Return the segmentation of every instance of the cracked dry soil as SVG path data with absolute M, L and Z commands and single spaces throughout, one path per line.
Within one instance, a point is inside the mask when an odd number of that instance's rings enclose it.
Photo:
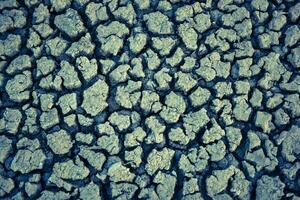
M 11 200 L 35 199 L 56 200 L 72 199 L 91 200 L 99 199 L 202 200 L 261 200 L 300 199 L 300 29 L 299 22 L 300 4 L 297 0 L 79 0 L 0 0 L 0 199 Z

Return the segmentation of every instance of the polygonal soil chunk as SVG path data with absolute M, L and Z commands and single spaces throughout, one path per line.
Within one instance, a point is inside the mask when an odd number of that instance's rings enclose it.
M 118 8 L 118 9 L 113 12 L 113 15 L 118 19 L 126 21 L 128 24 L 132 25 L 136 23 L 136 15 L 133 5 L 130 3 L 128 3 L 127 6 L 122 6 Z
M 90 149 L 82 146 L 80 149 L 79 155 L 88 161 L 90 165 L 96 169 L 97 170 L 101 170 L 104 163 L 106 159 L 105 155 L 103 153 L 94 151 L 93 150 L 91 147 Z
M 139 167 L 142 162 L 142 155 L 143 151 L 142 147 L 138 146 L 139 147 L 135 147 L 135 149 L 129 151 L 125 151 L 125 160 L 129 163 L 131 167 L 135 168 Z
M 18 74 L 14 76 L 15 77 L 9 80 L 8 81 L 5 87 L 6 91 L 8 94 L 11 100 L 17 102 L 21 102 L 29 99 L 30 97 L 30 91 L 28 90 L 32 85 L 32 79 L 31 72 L 29 71 L 25 71 L 21 74 Z
M 186 108 L 186 104 L 183 98 L 179 95 L 173 92 L 171 92 L 166 96 L 165 105 L 160 113 L 160 116 L 168 123 L 173 123 L 177 122 L 181 114 L 183 114 Z
M 146 90 L 145 89 L 142 93 L 141 102 L 140 107 L 142 108 L 144 112 L 149 113 L 151 111 L 156 112 L 160 110 L 161 110 L 162 105 L 161 104 L 159 101 L 160 98 L 158 94 L 154 92 Z
M 59 57 L 65 51 L 68 46 L 68 42 L 60 37 L 56 37 L 52 39 L 46 41 L 45 47 L 47 54 L 52 55 L 56 57 Z
M 125 137 L 124 144 L 127 147 L 131 147 L 138 146 L 142 141 L 143 143 L 143 140 L 146 136 L 146 134 L 144 130 L 140 127 L 136 128 L 133 132 L 129 133 L 127 133 Z
M 78 77 L 78 73 L 75 70 L 74 66 L 72 66 L 69 62 L 65 61 L 63 61 L 59 64 L 61 65 L 61 70 L 59 71 L 57 75 L 60 77 L 61 77 L 63 85 L 68 89 L 72 89 L 80 87 L 82 84 L 79 79 Z
M 257 182 L 256 195 L 256 199 L 260 200 L 273 199 L 280 199 L 282 198 L 284 194 L 283 189 L 284 191 L 285 184 L 281 182 L 281 181 L 278 176 L 274 177 L 271 177 L 267 175 L 263 175 Z
M 211 144 L 206 146 L 206 149 L 208 153 L 210 156 L 210 160 L 213 161 L 219 161 L 223 159 L 226 154 L 226 147 L 223 141 L 221 140 L 217 141 L 219 142 L 213 143 Z
M 37 199 L 39 200 L 58 199 L 66 200 L 70 198 L 70 195 L 68 193 L 60 191 L 56 192 L 45 190 L 41 193 L 41 196 Z
M 272 122 L 271 123 L 272 117 L 272 115 L 265 112 L 258 111 L 256 115 L 256 119 L 255 122 L 256 126 L 257 126 L 263 129 L 263 132 L 268 133 L 275 128 Z
M 100 149 L 106 150 L 110 155 L 114 155 L 120 152 L 120 148 L 118 135 L 116 135 L 115 131 L 111 125 L 107 122 L 106 123 L 98 125 L 98 130 L 101 135 L 98 139 L 97 141 L 97 145 L 98 145 Z
M 126 86 L 118 86 L 117 88 L 115 100 L 117 103 L 119 105 L 125 108 L 132 109 L 133 106 L 135 106 L 140 98 L 141 94 L 141 92 L 139 91 L 142 85 L 142 82 L 139 81 L 137 82 L 129 80 Z
M 241 198 L 246 197 L 248 194 L 249 187 L 249 183 L 245 178 L 244 174 L 238 169 L 232 165 L 227 168 L 228 169 L 220 170 L 215 170 L 213 171 L 211 176 L 209 176 L 206 180 L 206 188 L 208 192 L 208 195 L 214 199 L 228 199 L 224 197 L 226 196 L 223 191 L 225 191 L 230 188 L 230 192 L 234 193 L 236 197 L 237 195 Z
M 176 143 L 183 145 L 187 145 L 189 141 L 189 136 L 185 134 L 183 130 L 181 128 L 177 127 L 178 128 L 172 128 L 168 134 L 169 139 L 173 142 Z
M 189 92 L 197 83 L 197 82 L 190 74 L 186 73 L 179 72 L 175 74 L 175 78 L 177 78 L 177 80 L 175 84 L 175 87 L 179 90 L 184 92 L 185 93 Z
M 56 65 L 54 61 L 54 60 L 51 59 L 44 56 L 45 57 L 42 57 L 38 60 L 36 61 L 37 67 L 37 74 L 38 78 L 39 76 L 43 76 L 47 75 L 53 71 L 55 69 Z
M 73 110 L 76 110 L 77 108 L 77 104 L 76 93 L 69 93 L 71 94 L 66 94 L 60 97 L 58 101 L 58 105 L 59 105 L 61 109 L 63 114 L 66 114 Z
M 109 19 L 107 12 L 107 10 L 106 6 L 101 3 L 90 2 L 86 7 L 86 8 L 85 12 L 92 25 L 94 25 L 99 22 L 105 21 L 105 20 Z
M 200 129 L 201 128 L 205 126 L 210 120 L 207 114 L 207 112 L 203 107 L 202 109 L 195 112 L 191 112 L 185 116 L 184 115 L 183 122 L 184 122 L 183 126 L 187 132 L 188 133 L 195 136 L 195 135 Z
M 101 80 L 97 80 L 93 85 L 86 89 L 83 93 L 83 101 L 81 107 L 89 114 L 93 116 L 95 116 L 104 110 L 108 105 L 106 101 L 108 93 L 108 87 L 105 81 Z
M 67 49 L 66 54 L 72 57 L 73 58 L 75 58 L 80 55 L 85 55 L 87 56 L 93 54 L 95 47 L 95 46 L 91 41 L 91 36 L 88 32 L 86 35 L 80 38 L 77 42 L 73 42 L 71 46 Z
M 123 46 L 124 41 L 123 40 L 124 37 L 129 34 L 129 29 L 123 24 L 117 21 L 112 21 L 114 22 L 111 22 L 107 25 L 99 25 L 96 30 L 97 34 L 97 38 L 101 44 L 101 50 L 105 55 L 109 54 L 116 55 Z
M 17 152 L 12 161 L 10 168 L 15 172 L 28 173 L 35 170 L 43 168 L 46 157 L 42 149 L 40 149 L 40 143 L 38 139 L 30 140 L 26 138 L 23 138 L 23 139 L 19 141 L 17 145 L 19 150 Z
M 21 39 L 20 35 L 9 34 L 4 40 L 0 40 L 0 56 L 13 56 L 17 54 L 20 48 L 21 43 Z
M 4 162 L 8 156 L 12 151 L 12 141 L 6 137 L 2 135 L 1 137 L 0 135 L 0 147 L 1 145 L 0 154 L 0 163 L 4 163 Z
M 138 53 L 143 49 L 146 44 L 147 40 L 147 35 L 142 33 L 139 33 L 135 35 L 130 37 L 129 40 L 129 47 L 132 52 L 137 54 Z
M 126 181 L 130 182 L 134 180 L 135 175 L 129 171 L 129 169 L 120 162 L 117 162 L 113 164 L 109 167 L 107 174 L 109 177 L 110 181 L 117 183 L 117 182 Z
M 23 55 L 19 56 L 12 61 L 7 68 L 6 71 L 9 74 L 13 74 L 20 71 L 24 71 L 23 70 L 31 68 L 31 60 L 29 56 L 27 55 Z
M 40 97 L 40 106 L 42 111 L 48 111 L 52 108 L 54 104 L 54 100 L 55 98 L 54 94 L 53 94 L 47 93 L 49 94 L 41 94 Z
M 92 182 L 87 185 L 79 189 L 80 197 L 80 199 L 84 200 L 97 199 L 102 199 L 102 197 L 100 193 L 100 189 L 98 185 Z
M 158 50 L 160 55 L 163 56 L 169 55 L 176 42 L 176 40 L 175 40 L 170 37 L 165 38 L 153 37 L 152 40 L 152 46 L 157 50 Z
M 12 9 L 10 10 L 3 10 L 2 14 L 0 16 L 0 21 L 3 22 L 0 27 L 1 30 L 0 31 L 1 33 L 6 32 L 13 29 L 20 28 L 24 27 L 26 24 L 26 12 L 22 10 Z
M 212 120 L 212 125 L 213 123 L 212 127 L 206 130 L 205 131 L 202 138 L 203 139 L 203 143 L 206 144 L 213 142 L 217 140 L 220 140 L 225 134 L 225 132 L 215 120 Z
M 57 162 L 54 164 L 52 173 L 48 180 L 47 184 L 52 185 L 54 184 L 56 187 L 63 188 L 67 191 L 71 190 L 73 186 L 72 181 L 76 181 L 85 179 L 89 174 L 90 172 L 88 168 L 84 166 L 84 163 L 77 157 L 76 156 L 75 161 L 73 160 L 68 159 L 64 161 Z
M 294 162 L 297 158 L 297 154 L 298 156 L 300 152 L 299 146 L 300 138 L 300 128 L 296 126 L 292 126 L 289 131 L 283 131 L 278 138 L 277 141 L 278 144 L 281 144 L 282 147 L 281 152 L 283 158 L 290 162 Z
M 182 154 L 179 160 L 179 168 L 183 171 L 185 176 L 187 177 L 191 177 L 198 172 L 202 172 L 204 170 L 208 163 L 209 156 L 207 152 L 204 147 L 201 147 L 197 148 L 192 148 L 188 150 L 187 154 Z
M 3 115 L 0 120 L 0 132 L 6 131 L 8 133 L 12 134 L 16 134 L 18 130 L 18 128 L 22 119 L 22 115 L 20 111 L 16 109 L 8 108 L 7 107 L 3 113 Z
M 158 11 L 154 12 L 153 12 L 144 16 L 144 18 L 143 18 L 146 23 L 148 30 L 153 33 L 160 34 L 171 34 L 173 31 L 173 23 L 169 21 L 169 18 L 165 15 Z
M 175 151 L 167 148 L 163 148 L 162 150 L 155 150 L 157 149 L 152 150 L 147 159 L 146 170 L 150 175 L 154 174 L 157 170 L 167 170 L 169 169 L 171 165 L 171 161 L 174 155 Z
M 194 92 L 189 95 L 189 100 L 190 98 L 191 103 L 194 107 L 201 106 L 206 103 L 207 103 L 208 99 L 209 99 L 211 94 L 209 90 L 205 89 L 206 88 L 197 87 L 197 88 Z
M 81 56 L 76 59 L 76 66 L 80 71 L 83 77 L 86 81 L 89 81 L 96 76 L 98 72 L 97 73 L 98 67 L 96 59 L 91 59 L 90 61 L 87 57 L 83 56 Z
M 55 154 L 64 154 L 69 152 L 72 147 L 73 144 L 71 140 L 71 136 L 64 130 L 63 129 L 59 131 L 49 134 L 47 134 L 47 143 L 52 150 Z
M 76 10 L 70 8 L 63 14 L 55 16 L 54 23 L 56 25 L 59 30 L 71 37 L 76 37 L 85 31 L 85 28 L 81 18 Z
M 158 194 L 158 198 L 161 199 L 171 200 L 173 196 L 175 191 L 176 181 L 176 173 L 174 172 L 171 174 L 164 173 L 160 171 L 159 171 L 154 178 L 154 183 L 158 184 L 156 188 L 156 193 Z
M 58 112 L 56 108 L 54 108 L 50 110 L 42 113 L 40 117 L 40 123 L 42 128 L 44 129 L 48 129 L 58 124 L 59 123 L 59 119 Z
M 2 197 L 8 194 L 12 191 L 15 186 L 13 179 L 4 177 L 0 175 L 0 197 Z
M 155 116 L 149 116 L 145 121 L 146 126 L 150 131 L 146 139 L 146 142 L 150 144 L 153 143 L 162 143 L 164 140 L 164 136 L 163 134 L 166 128 L 166 126 Z

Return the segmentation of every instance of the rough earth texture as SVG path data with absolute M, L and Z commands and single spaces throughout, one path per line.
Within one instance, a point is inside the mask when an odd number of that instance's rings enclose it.
M 261 200 L 300 199 L 300 2 L 295 0 L 70 0 L 0 0 L 0 199 L 10 200 L 41 199 L 49 200 L 78 199 L 86 200 L 97 199 L 123 199 L 244 200 L 256 199 Z

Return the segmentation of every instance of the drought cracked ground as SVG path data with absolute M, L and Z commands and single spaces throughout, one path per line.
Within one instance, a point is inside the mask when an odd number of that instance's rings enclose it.
M 90 200 L 99 199 L 159 199 L 164 200 L 173 199 L 196 200 L 206 199 L 225 200 L 259 200 L 300 199 L 300 33 L 299 26 L 300 4 L 298 0 L 201 0 L 197 2 L 186 0 L 94 0 L 23 0 L 1 0 L 0 6 L 0 199 L 12 200 L 33 199 L 47 200 L 74 199 Z

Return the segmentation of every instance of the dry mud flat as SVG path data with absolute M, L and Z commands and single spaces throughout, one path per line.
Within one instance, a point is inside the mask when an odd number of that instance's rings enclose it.
M 64 199 L 128 199 L 241 200 L 256 199 L 261 200 L 300 199 L 300 29 L 299 25 L 300 3 L 296 0 L 201 0 L 197 2 L 186 0 L 93 0 L 22 0 L 1 0 L 0 5 L 0 199 L 12 200 L 33 199 L 57 200 Z

